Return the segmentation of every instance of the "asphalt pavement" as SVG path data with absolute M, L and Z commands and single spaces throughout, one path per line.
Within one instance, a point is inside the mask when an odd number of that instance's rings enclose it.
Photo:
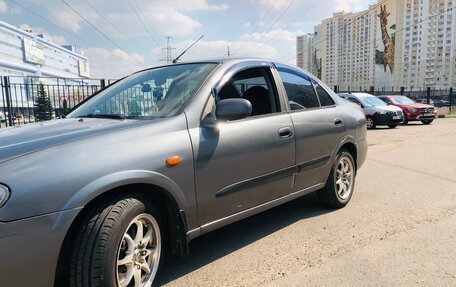
M 190 255 L 186 258 L 169 258 L 161 273 L 162 284 L 166 286 L 456 286 L 456 118 L 435 120 L 430 126 L 414 123 L 394 129 L 380 128 L 368 131 L 369 152 L 366 162 L 359 171 L 354 194 L 349 205 L 342 209 L 334 211 L 320 206 L 314 193 L 210 233 L 190 242 Z

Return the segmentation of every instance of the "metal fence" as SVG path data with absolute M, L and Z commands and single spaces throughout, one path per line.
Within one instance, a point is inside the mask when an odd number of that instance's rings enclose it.
M 0 128 L 9 126 L 32 123 L 36 121 L 34 115 L 36 100 L 39 94 L 39 88 L 41 83 L 50 100 L 54 112 L 52 118 L 60 118 L 68 111 L 79 103 L 111 82 L 111 80 L 69 81 L 65 79 L 64 84 L 60 84 L 58 79 L 45 79 L 45 81 L 40 81 L 43 79 L 35 79 L 32 81 L 26 78 L 10 77 L 0 77 Z
M 367 93 L 378 96 L 383 95 L 402 95 L 406 96 L 419 103 L 424 103 L 433 105 L 440 110 L 439 114 L 445 114 L 452 113 L 456 112 L 456 91 L 452 87 L 446 88 L 436 88 L 428 87 L 416 88 L 412 89 L 404 87 L 389 87 L 373 88 L 375 87 L 363 88 L 361 87 L 353 89 L 347 90 L 339 90 L 339 86 L 334 86 L 334 91 L 337 93 L 349 93 L 360 92 Z

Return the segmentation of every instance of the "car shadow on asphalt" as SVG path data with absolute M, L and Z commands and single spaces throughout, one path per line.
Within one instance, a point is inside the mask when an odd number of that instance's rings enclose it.
M 173 256 L 168 256 L 165 261 L 159 280 L 161 285 L 171 282 L 233 252 L 246 246 L 264 237 L 282 229 L 294 223 L 303 219 L 319 216 L 330 212 L 334 210 L 322 206 L 319 202 L 315 192 L 248 218 L 209 233 L 195 239 L 190 242 L 190 252 L 189 256 L 184 258 Z

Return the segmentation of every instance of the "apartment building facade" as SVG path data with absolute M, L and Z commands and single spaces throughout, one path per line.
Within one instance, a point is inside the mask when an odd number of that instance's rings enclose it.
M 370 5 L 368 9 L 356 13 L 348 12 L 333 13 L 333 17 L 324 20 L 314 28 L 314 44 L 311 50 L 317 62 L 321 62 L 319 69 L 311 71 L 331 86 L 338 86 L 340 90 L 369 90 L 371 86 L 377 89 L 404 87 L 409 90 L 420 87 L 447 88 L 456 85 L 456 7 L 456 0 L 379 0 L 376 4 Z
M 312 59 L 313 55 L 314 35 L 310 33 L 309 34 L 301 35 L 296 37 L 296 65 L 301 68 L 306 70 L 312 72 L 313 68 L 313 61 Z

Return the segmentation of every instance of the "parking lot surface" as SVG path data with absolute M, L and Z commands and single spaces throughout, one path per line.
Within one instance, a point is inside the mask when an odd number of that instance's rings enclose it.
M 336 211 L 320 207 L 314 193 L 208 234 L 196 239 L 190 243 L 190 255 L 186 258 L 169 258 L 162 272 L 162 283 L 166 286 L 386 286 L 456 286 L 456 119 L 439 119 L 427 126 L 415 122 L 395 129 L 381 128 L 368 131 L 369 148 L 367 161 L 358 173 L 355 192 L 347 207 Z

